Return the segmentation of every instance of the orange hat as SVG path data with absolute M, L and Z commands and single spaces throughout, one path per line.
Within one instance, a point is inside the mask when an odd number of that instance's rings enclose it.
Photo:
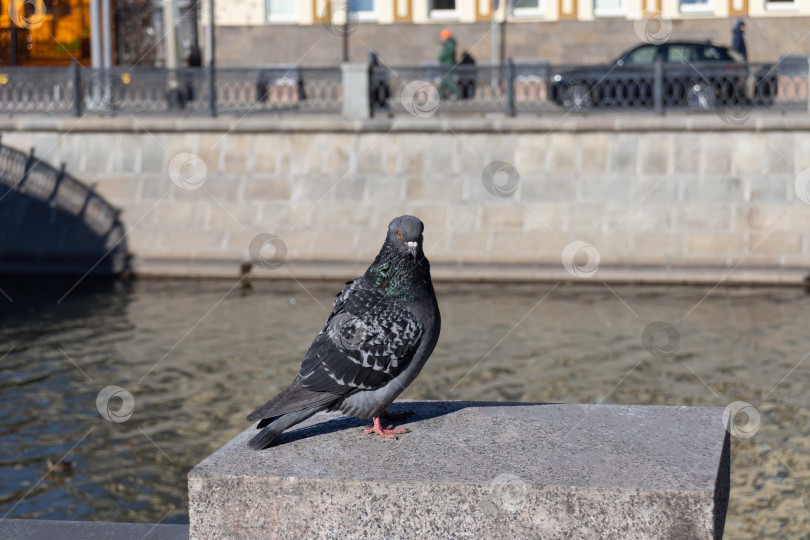
M 443 40 L 448 39 L 452 37 L 452 32 L 448 29 L 442 29 L 440 33 L 440 39 Z

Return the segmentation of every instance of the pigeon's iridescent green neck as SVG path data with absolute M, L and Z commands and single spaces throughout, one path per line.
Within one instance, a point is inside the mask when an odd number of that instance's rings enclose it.
M 418 263 L 412 259 L 408 260 L 391 251 L 383 249 L 367 271 L 367 277 L 377 287 L 383 288 L 386 295 L 407 303 L 416 297 L 418 292 L 417 288 L 419 283 L 424 283 L 423 275 L 427 264 L 426 259 Z

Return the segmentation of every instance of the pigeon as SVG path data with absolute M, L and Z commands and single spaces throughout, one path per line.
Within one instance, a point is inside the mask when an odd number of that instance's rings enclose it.
M 436 346 L 440 331 L 440 313 L 430 274 L 430 266 L 423 250 L 423 223 L 416 217 L 405 215 L 391 220 L 382 249 L 362 276 L 348 282 L 335 298 L 333 311 L 305 355 L 298 375 L 288 387 L 248 416 L 247 421 L 259 421 L 256 427 L 261 431 L 249 441 L 249 447 L 258 450 L 268 447 L 282 432 L 321 411 L 338 411 L 350 416 L 372 419 L 373 426 L 364 432 L 390 439 L 409 430 L 381 425 L 381 418 L 400 419 L 401 415 L 389 415 L 385 410 L 418 375 Z

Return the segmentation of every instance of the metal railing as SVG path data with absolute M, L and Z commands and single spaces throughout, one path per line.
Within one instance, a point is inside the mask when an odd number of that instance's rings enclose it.
M 339 68 L 266 67 L 209 69 L 199 68 L 166 69 L 145 67 L 97 69 L 74 66 L 59 68 L 16 67 L 0 69 L 0 113 L 71 113 L 77 116 L 87 113 L 179 113 L 215 115 L 219 113 L 248 114 L 267 112 L 340 112 L 343 92 Z
M 542 62 L 509 62 L 501 66 L 460 64 L 449 67 L 430 64 L 397 67 L 375 66 L 369 68 L 369 113 L 409 113 L 421 117 L 450 113 L 501 113 L 508 114 L 583 113 L 601 111 L 643 111 L 659 113 L 674 111 L 726 111 L 730 109 L 785 110 L 809 110 L 808 58 L 786 58 L 776 63 L 741 63 L 733 62 L 618 64 L 598 66 L 553 65 Z M 274 66 L 251 68 L 187 68 L 171 70 L 159 68 L 126 68 L 96 69 L 75 66 L 62 68 L 17 67 L 0 69 L 0 113 L 101 114 L 131 113 L 230 114 L 341 112 L 345 90 L 339 67 L 311 68 L 295 66 Z
M 731 108 L 740 109 L 808 110 L 808 62 L 805 57 L 772 63 L 707 62 L 679 64 L 659 62 L 643 65 L 607 65 L 603 66 L 553 65 L 545 63 L 508 63 L 503 66 L 474 66 L 458 65 L 448 69 L 437 66 L 377 67 L 372 69 L 370 81 L 372 111 L 411 112 L 419 116 L 440 113 L 466 112 L 471 113 L 500 112 L 507 114 L 568 112 L 579 113 L 602 111 L 720 111 Z
M 58 169 L 36 158 L 33 149 L 27 154 L 16 149 L 0 144 L 0 200 L 9 192 L 15 192 L 46 204 L 51 208 L 62 212 L 83 224 L 95 237 L 100 238 L 103 256 L 109 263 L 109 269 L 115 273 L 125 270 L 128 263 L 124 227 L 120 219 L 120 210 L 114 207 L 96 193 L 93 187 L 84 184 L 66 172 L 64 164 Z M 0 260 L 4 260 L 15 254 L 0 253 Z M 60 245 L 53 248 L 66 252 L 66 246 Z M 83 247 L 79 246 L 74 249 L 76 255 L 82 252 Z M 93 258 L 98 254 L 88 254 Z

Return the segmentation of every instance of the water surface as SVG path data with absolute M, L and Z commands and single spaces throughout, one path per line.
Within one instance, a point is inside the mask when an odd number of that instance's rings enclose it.
M 245 415 L 292 380 L 307 347 L 324 322 L 340 283 L 255 281 L 250 292 L 223 280 L 176 280 L 81 284 L 57 304 L 73 281 L 13 281 L 5 279 L 0 286 L 13 303 L 0 294 L 0 385 L 3 397 L 0 424 L 0 516 L 57 519 L 179 523 L 187 521 L 186 475 L 189 469 L 246 427 Z M 439 284 L 437 288 L 443 319 L 442 339 L 418 380 L 403 394 L 403 398 L 720 406 L 740 400 L 752 404 L 762 419 L 753 437 L 732 440 L 732 490 L 725 537 L 810 538 L 810 368 L 809 299 L 800 289 L 671 287 L 531 284 Z M 118 423 L 105 420 L 96 409 L 98 392 L 111 384 L 123 387 L 134 396 L 135 410 L 128 420 Z M 656 320 L 673 325 L 671 343 L 659 331 L 656 356 L 643 346 L 643 329 Z M 55 462 L 66 453 L 73 470 L 48 474 L 47 460 Z

